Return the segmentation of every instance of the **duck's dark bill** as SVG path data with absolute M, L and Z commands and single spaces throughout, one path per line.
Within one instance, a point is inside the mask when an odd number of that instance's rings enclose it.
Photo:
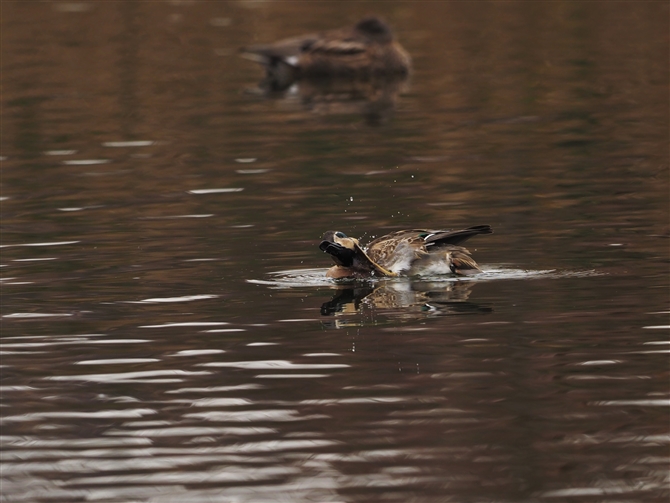
M 341 245 L 324 240 L 320 243 L 319 247 L 322 251 L 331 255 L 337 264 L 347 267 L 353 266 L 354 257 L 356 252 Z

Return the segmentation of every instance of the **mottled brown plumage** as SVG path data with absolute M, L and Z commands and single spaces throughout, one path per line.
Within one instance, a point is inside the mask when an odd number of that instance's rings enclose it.
M 346 28 L 281 40 L 272 44 L 250 46 L 242 49 L 244 56 L 261 64 L 266 68 L 267 78 L 277 88 L 282 88 L 300 78 L 369 78 L 379 76 L 407 75 L 410 71 L 411 59 L 405 50 L 396 42 L 389 26 L 378 17 L 367 17 L 358 22 L 353 28 Z
M 328 277 L 339 278 L 346 277 L 395 276 L 404 275 L 453 273 L 464 275 L 479 272 L 479 268 L 467 249 L 458 245 L 475 235 L 493 233 L 489 225 L 482 225 L 454 231 L 413 229 L 398 231 L 375 239 L 363 250 L 357 239 L 349 237 L 338 231 L 329 231 L 325 233 L 319 249 L 331 255 L 336 264 L 327 273 Z

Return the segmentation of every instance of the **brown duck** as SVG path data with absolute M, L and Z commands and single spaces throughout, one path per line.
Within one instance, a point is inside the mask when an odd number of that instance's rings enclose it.
M 480 225 L 460 230 L 402 230 L 378 238 L 369 243 L 366 248 L 361 247 L 358 240 L 338 231 L 329 231 L 325 233 L 319 247 L 324 252 L 330 254 L 336 265 L 328 270 L 327 277 L 336 278 L 365 278 L 374 276 L 393 277 L 402 275 L 433 274 L 443 274 L 448 273 L 464 275 L 480 272 L 480 268 L 471 256 L 467 249 L 459 245 L 471 237 L 480 234 L 489 234 L 493 232 L 489 225 Z
M 272 44 L 250 46 L 242 49 L 243 56 L 262 64 L 266 69 L 268 81 L 273 82 L 276 87 L 282 87 L 300 78 L 368 78 L 384 76 L 400 76 L 409 74 L 411 63 L 411 58 L 395 39 L 390 27 L 382 20 L 377 17 L 365 17 L 352 28 L 346 28 L 281 40 Z

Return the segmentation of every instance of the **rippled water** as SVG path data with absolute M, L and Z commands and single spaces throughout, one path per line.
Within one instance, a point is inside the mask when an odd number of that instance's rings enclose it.
M 0 500 L 10 502 L 220 502 L 662 501 L 668 498 L 669 391 L 668 12 L 666 3 L 299 3 L 241 2 L 3 2 L 1 371 Z M 263 72 L 236 54 L 240 46 L 349 24 L 371 11 L 385 15 L 415 60 L 410 82 L 324 88 L 304 85 L 281 95 L 266 96 L 256 88 Z M 317 248 L 324 230 L 339 229 L 364 241 L 398 228 L 455 228 L 490 223 L 495 234 L 475 237 L 467 245 L 484 271 L 471 277 L 433 276 L 349 282 L 325 278 L 331 260 Z

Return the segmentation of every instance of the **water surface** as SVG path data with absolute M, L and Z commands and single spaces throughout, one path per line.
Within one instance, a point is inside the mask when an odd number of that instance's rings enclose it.
M 2 209 L 2 500 L 15 502 L 406 501 L 662 501 L 668 497 L 668 335 L 670 307 L 668 291 L 668 8 L 664 3 L 373 3 L 240 2 L 3 2 Z M 415 62 L 411 80 L 399 86 L 299 90 L 267 97 L 256 89 L 263 72 L 236 54 L 240 46 L 350 24 L 371 11 L 386 16 Z M 365 240 L 399 228 L 455 228 L 490 223 L 496 232 L 467 243 L 484 272 L 466 279 L 446 276 L 336 283 L 324 278 L 330 259 L 317 248 L 323 231 L 337 229 Z

